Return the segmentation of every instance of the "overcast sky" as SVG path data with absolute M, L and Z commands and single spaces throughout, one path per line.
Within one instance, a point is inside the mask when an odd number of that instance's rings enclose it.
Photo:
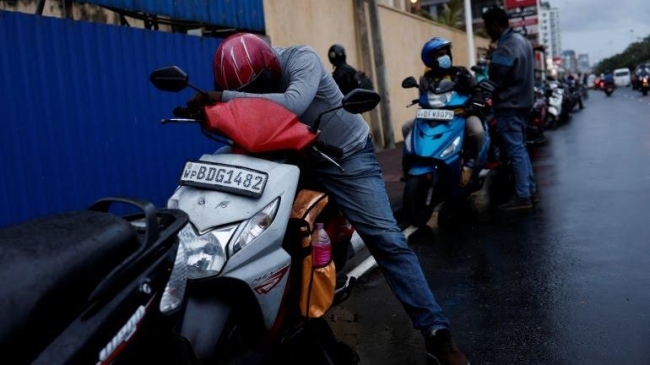
M 583 53 L 588 53 L 592 65 L 598 61 L 621 52 L 632 42 L 650 35 L 650 0 L 548 0 L 551 6 L 559 9 L 562 44 L 563 50 L 572 49 L 578 54 Z

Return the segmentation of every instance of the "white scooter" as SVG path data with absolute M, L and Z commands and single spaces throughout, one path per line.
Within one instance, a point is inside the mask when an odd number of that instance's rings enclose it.
M 560 121 L 562 113 L 562 107 L 564 95 L 564 90 L 557 81 L 550 81 L 546 86 L 545 91 L 548 107 L 546 119 L 546 128 L 555 129 Z
M 336 162 L 317 147 L 317 134 L 299 121 L 295 115 L 271 101 L 260 98 L 244 98 L 193 110 L 177 108 L 174 114 L 183 117 L 162 122 L 199 123 L 204 133 L 230 143 L 215 153 L 203 155 L 199 160 L 186 162 L 180 173 L 180 185 L 168 202 L 168 206 L 180 209 L 188 214 L 190 222 L 178 235 L 186 250 L 189 280 L 180 335 L 188 339 L 203 364 L 248 362 L 257 358 L 267 359 L 273 348 L 292 339 L 299 332 L 305 330 L 314 319 L 322 317 L 331 306 L 348 296 L 352 279 L 344 278 L 336 285 L 336 272 L 345 265 L 353 229 L 323 192 L 303 186 L 300 166 L 314 158 Z M 157 88 L 166 91 L 177 92 L 187 87 L 202 91 L 189 84 L 187 75 L 176 66 L 155 70 L 149 78 Z M 381 98 L 373 91 L 357 89 L 346 95 L 341 105 L 322 114 L 343 108 L 350 113 L 361 113 L 373 109 Z M 312 253 L 317 223 L 323 223 L 331 241 L 331 259 L 317 264 Z

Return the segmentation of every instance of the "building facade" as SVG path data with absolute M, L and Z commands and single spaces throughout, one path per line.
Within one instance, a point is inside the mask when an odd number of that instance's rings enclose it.
M 587 54 L 579 54 L 577 60 L 578 71 L 582 73 L 586 72 L 590 72 L 591 69 L 589 59 L 589 55 Z
M 566 50 L 562 52 L 562 65 L 565 71 L 571 73 L 579 72 L 578 71 L 578 66 L 576 54 L 574 50 Z
M 545 46 L 547 51 L 547 58 L 560 57 L 562 53 L 561 36 L 560 30 L 559 11 L 557 8 L 552 8 L 549 3 L 542 3 L 540 11 L 539 42 Z

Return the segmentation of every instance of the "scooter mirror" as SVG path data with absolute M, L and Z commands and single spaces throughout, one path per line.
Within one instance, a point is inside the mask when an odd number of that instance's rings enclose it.
M 177 66 L 171 66 L 158 69 L 150 73 L 150 82 L 157 88 L 164 91 L 175 92 L 181 91 L 189 85 L 189 76 Z
M 342 100 L 342 105 L 345 110 L 351 113 L 356 114 L 363 113 L 372 110 L 380 102 L 381 98 L 379 94 L 371 90 L 357 88 L 348 93 Z
M 413 76 L 409 76 L 402 81 L 402 88 L 416 88 L 418 87 L 418 83 L 417 82 Z

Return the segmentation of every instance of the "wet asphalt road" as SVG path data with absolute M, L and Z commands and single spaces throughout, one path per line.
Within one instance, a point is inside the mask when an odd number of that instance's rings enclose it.
M 436 297 L 450 319 L 459 345 L 474 364 L 607 364 L 650 365 L 650 188 L 650 98 L 628 88 L 618 89 L 610 99 L 600 92 L 591 91 L 585 110 L 574 113 L 571 120 L 556 130 L 547 132 L 548 142 L 530 151 L 541 201 L 534 212 L 526 215 L 503 217 L 482 212 L 478 230 L 440 236 L 435 226 L 414 233 L 408 240 L 417 254 Z M 377 268 L 361 278 L 352 298 L 333 310 L 328 318 L 339 339 L 354 347 L 361 359 L 361 364 L 425 364 L 423 341 L 388 288 Z

